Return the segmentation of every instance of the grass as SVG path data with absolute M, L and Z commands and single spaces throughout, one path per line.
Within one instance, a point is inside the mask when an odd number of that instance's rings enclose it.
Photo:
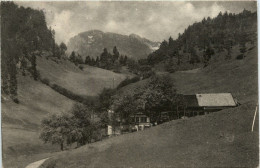
M 20 104 L 15 104 L 4 95 L 2 95 L 3 100 L 1 104 L 2 106 L 2 122 L 3 162 L 5 167 L 22 167 L 31 161 L 26 159 L 35 154 L 49 152 L 58 150 L 58 147 L 43 144 L 43 143 L 39 138 L 39 126 L 42 118 L 54 113 L 63 113 L 70 109 L 74 103 L 73 101 L 59 94 L 47 86 L 35 81 L 29 77 L 23 77 L 19 76 L 18 81 L 18 97 L 20 101 Z M 26 160 L 17 161 L 22 158 Z
M 229 92 L 234 95 L 242 105 L 235 108 L 223 110 L 209 115 L 199 116 L 181 120 L 177 120 L 140 132 L 124 135 L 81 147 L 71 151 L 62 152 L 46 162 L 43 167 L 50 165 L 56 168 L 63 167 L 99 167 L 97 168 L 108 167 L 256 167 L 259 162 L 259 144 L 258 115 L 255 125 L 254 132 L 251 132 L 251 126 L 258 97 L 257 78 L 257 49 L 255 48 L 246 53 L 246 58 L 243 60 L 236 60 L 234 56 L 237 52 L 233 52 L 233 59 L 228 61 L 221 62 L 219 61 L 202 70 L 196 70 L 196 73 L 184 72 L 177 72 L 170 75 L 175 81 L 176 87 L 179 93 L 188 94 L 196 93 L 221 92 Z M 131 94 L 134 90 L 145 86 L 147 81 L 145 80 L 120 88 L 118 95 L 123 96 L 126 94 Z
M 64 167 L 68 168 L 81 167 L 95 167 L 99 168 L 118 167 L 256 167 L 258 164 L 258 130 L 257 126 L 255 128 L 254 132 L 250 132 L 252 120 L 254 113 L 255 104 L 246 104 L 239 107 L 226 110 L 213 114 L 203 116 L 199 116 L 187 119 L 172 121 L 142 132 L 138 132 L 124 135 L 99 142 L 70 151 L 61 153 L 45 163 L 45 167 L 50 164 L 55 165 L 54 167 Z M 257 119 L 256 125 L 259 123 Z

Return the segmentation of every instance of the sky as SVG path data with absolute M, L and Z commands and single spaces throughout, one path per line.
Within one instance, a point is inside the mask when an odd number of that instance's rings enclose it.
M 94 29 L 103 31 L 104 32 L 111 32 L 128 35 L 133 33 L 154 41 L 158 41 L 159 42 L 169 38 L 171 35 L 174 39 L 178 37 L 178 33 L 183 33 L 184 29 L 193 23 L 201 21 L 205 17 L 214 17 L 218 15 L 220 11 L 223 12 L 227 11 L 233 13 L 237 13 L 241 12 L 245 9 L 253 11 L 257 10 L 255 1 L 236 1 L 217 1 L 192 1 L 194 2 L 186 1 L 133 1 L 129 2 L 123 1 L 104 2 L 96 1 L 43 1 L 18 1 L 17 4 L 21 6 L 42 10 L 44 11 L 46 18 L 47 25 L 52 27 L 56 31 L 55 38 L 58 43 L 63 42 L 67 43 L 71 37 L 73 37 L 79 33 Z

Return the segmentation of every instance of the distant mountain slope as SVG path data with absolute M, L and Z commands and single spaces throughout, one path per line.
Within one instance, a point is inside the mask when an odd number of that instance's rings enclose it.
M 109 32 L 105 33 L 101 31 L 97 30 L 92 30 L 85 32 L 81 33 L 74 37 L 69 40 L 68 47 L 68 53 L 71 53 L 73 50 L 77 52 L 84 57 L 88 56 L 88 55 L 95 58 L 100 55 L 103 51 L 104 48 L 107 48 L 109 52 L 113 53 L 112 52 L 113 47 L 116 46 L 120 53 L 121 54 L 126 55 L 129 57 L 138 59 L 142 58 L 146 58 L 151 52 L 158 48 L 159 44 L 160 43 L 149 41 L 151 40 L 146 39 L 134 34 L 132 34 L 128 36 Z

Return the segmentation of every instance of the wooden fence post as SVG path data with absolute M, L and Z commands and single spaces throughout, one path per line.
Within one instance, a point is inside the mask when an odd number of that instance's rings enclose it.
M 258 107 L 258 106 L 257 104 L 256 109 L 254 115 L 254 119 L 253 120 L 251 132 L 253 132 L 255 120 Z

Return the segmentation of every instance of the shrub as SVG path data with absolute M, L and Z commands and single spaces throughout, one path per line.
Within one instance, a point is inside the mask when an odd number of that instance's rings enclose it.
M 79 69 L 83 70 L 85 68 L 81 65 L 79 65 Z
M 143 74 L 143 79 L 149 78 L 150 77 L 156 74 L 155 73 L 154 71 L 149 71 L 144 73 Z
M 56 84 L 52 84 L 54 85 L 50 85 L 51 88 L 61 94 L 68 98 L 84 104 L 87 104 L 88 105 L 92 103 L 92 105 L 95 101 L 96 100 L 92 98 L 91 100 L 91 97 L 84 97 L 76 94 Z
M 18 98 L 14 98 L 13 101 L 14 103 L 19 104 L 19 102 Z
M 245 55 L 244 57 L 244 54 L 241 54 L 237 56 L 236 59 L 240 60 L 244 59 Z
M 43 78 L 42 80 L 41 78 L 41 82 L 44 84 L 49 86 L 50 84 L 50 83 L 49 79 L 45 78 Z
M 128 77 L 120 83 L 117 87 L 117 89 L 121 88 L 129 84 L 137 82 L 141 79 L 140 78 L 139 76 L 136 76 L 130 79 Z

